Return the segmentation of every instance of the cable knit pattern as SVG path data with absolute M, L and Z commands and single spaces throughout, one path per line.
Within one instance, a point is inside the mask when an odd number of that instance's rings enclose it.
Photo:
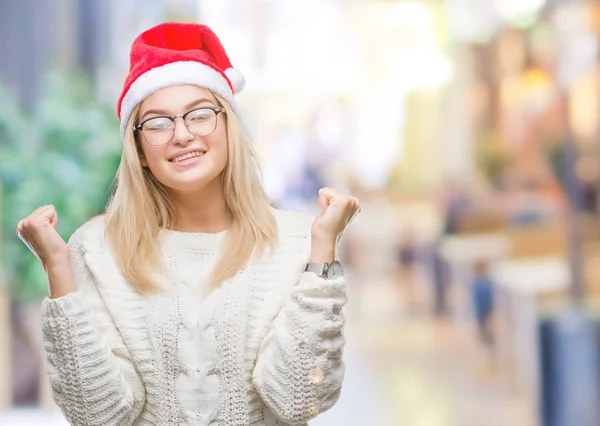
M 302 424 L 332 406 L 338 398 L 344 370 L 341 358 L 344 343 L 342 307 L 346 300 L 343 278 L 329 281 L 302 271 L 310 255 L 310 226 L 313 219 L 305 214 L 275 210 L 280 232 L 280 243 L 275 251 L 248 265 L 210 294 L 203 292 L 202 282 L 214 264 L 224 234 L 198 234 L 161 231 L 161 253 L 167 273 L 158 278 L 167 291 L 156 295 L 144 296 L 133 290 L 120 271 L 104 236 L 104 222 L 101 216 L 86 223 L 70 238 L 73 268 L 79 291 L 58 299 L 45 299 L 42 304 L 42 320 L 48 373 L 54 398 L 72 425 L 243 425 L 266 426 Z
M 176 347 L 178 348 L 178 365 L 173 371 L 177 375 L 176 388 L 172 395 L 179 396 L 179 403 L 181 414 L 181 423 L 186 424 L 208 424 L 217 418 L 218 406 L 218 395 L 214 390 L 219 388 L 219 379 L 215 369 L 217 343 L 216 338 L 217 323 L 216 312 L 221 300 L 222 290 L 218 289 L 206 297 L 205 290 L 201 283 L 208 275 L 216 260 L 217 250 L 223 235 L 206 236 L 201 241 L 195 241 L 195 234 L 169 232 L 162 251 L 164 264 L 169 268 L 169 277 L 175 285 L 174 290 L 177 301 L 177 311 L 180 325 Z

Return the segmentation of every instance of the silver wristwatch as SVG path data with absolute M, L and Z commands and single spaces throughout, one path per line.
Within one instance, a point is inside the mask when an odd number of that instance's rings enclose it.
M 343 267 L 339 261 L 335 260 L 335 261 L 329 263 L 325 263 L 309 262 L 305 268 L 305 272 L 313 272 L 318 276 L 322 278 L 329 279 L 335 279 L 341 277 L 343 274 Z

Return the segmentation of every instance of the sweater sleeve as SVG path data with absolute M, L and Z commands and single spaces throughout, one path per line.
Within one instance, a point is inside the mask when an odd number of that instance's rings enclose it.
M 131 355 L 106 308 L 84 259 L 84 252 L 75 235 L 69 242 L 73 272 L 78 291 L 56 299 L 45 298 L 41 306 L 43 336 L 46 353 L 46 366 L 53 397 L 68 421 L 73 425 L 131 425 L 143 408 L 145 397 L 145 390 L 141 379 L 133 364 Z
M 291 424 L 302 424 L 332 407 L 339 397 L 344 371 L 342 356 L 344 344 L 343 327 L 345 322 L 341 308 L 346 304 L 346 285 L 343 277 L 333 280 L 325 280 L 312 273 L 304 272 L 275 319 L 261 345 L 253 373 L 253 383 L 265 403 L 281 420 Z

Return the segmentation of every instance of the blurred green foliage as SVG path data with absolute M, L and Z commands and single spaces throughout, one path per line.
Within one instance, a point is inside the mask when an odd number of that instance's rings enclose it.
M 65 240 L 88 219 L 102 212 L 120 159 L 121 145 L 119 134 L 119 124 L 114 109 L 99 102 L 90 79 L 84 75 L 53 73 L 48 76 L 43 95 L 34 111 L 25 112 L 12 102 L 5 88 L 0 87 L 0 164 L 2 247 L 3 282 L 8 285 L 15 299 L 24 300 L 39 299 L 47 294 L 46 276 L 40 264 L 15 235 L 16 224 L 40 205 L 52 204 L 56 207 L 59 219 L 58 231 Z

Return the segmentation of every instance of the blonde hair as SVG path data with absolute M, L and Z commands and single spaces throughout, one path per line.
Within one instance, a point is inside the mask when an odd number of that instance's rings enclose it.
M 159 256 L 158 235 L 161 229 L 172 229 L 174 225 L 174 208 L 165 187 L 154 177 L 148 168 L 142 168 L 140 161 L 141 148 L 136 142 L 133 128 L 139 112 L 139 105 L 132 114 L 127 126 L 121 160 L 116 177 L 116 188 L 106 208 L 106 234 L 119 266 L 130 283 L 141 293 L 153 293 L 161 290 L 154 274 L 163 271 Z M 268 248 L 273 250 L 278 239 L 277 223 L 259 179 L 259 166 L 253 146 L 238 117 L 226 101 L 215 95 L 226 113 L 228 149 L 228 161 L 221 175 L 225 204 L 231 215 L 232 221 L 225 238 L 220 255 L 209 277 L 208 290 L 213 289 L 237 272 L 255 254 L 261 254 Z

